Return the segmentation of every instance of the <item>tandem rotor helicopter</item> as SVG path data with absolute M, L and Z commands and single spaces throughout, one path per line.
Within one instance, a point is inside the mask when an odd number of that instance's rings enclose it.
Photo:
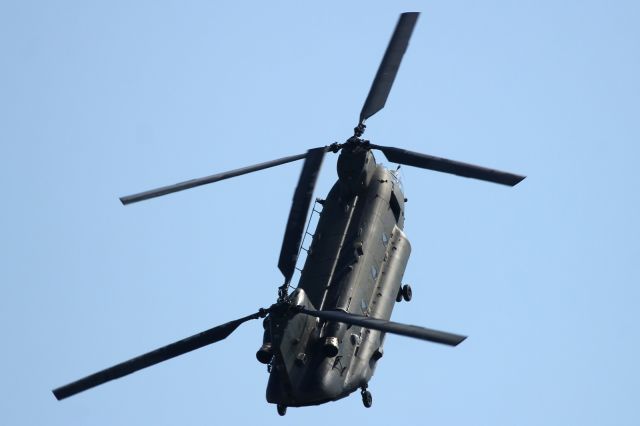
M 467 336 L 389 321 L 396 302 L 411 300 L 411 287 L 401 282 L 412 248 L 403 230 L 405 197 L 397 174 L 376 162 L 371 150 L 380 150 L 390 162 L 513 186 L 524 180 L 523 176 L 392 147 L 377 145 L 362 139 L 366 120 L 384 107 L 419 14 L 412 12 L 401 15 L 366 99 L 353 135 L 344 142 L 311 149 L 303 153 L 155 189 L 120 198 L 124 205 L 168 194 L 303 159 L 304 163 L 294 195 L 277 266 L 284 276 L 284 283 L 279 287 L 277 301 L 269 307 L 162 347 L 53 390 L 54 396 L 59 400 L 172 358 L 225 339 L 238 327 L 249 320 L 263 318 L 263 342 L 256 355 L 259 362 L 268 365 L 269 377 L 266 393 L 267 402 L 276 404 L 279 415 L 285 415 L 287 408 L 316 405 L 343 398 L 360 389 L 364 407 L 372 407 L 372 395 L 366 388 L 383 353 L 384 334 L 391 333 L 452 346 L 459 345 Z M 338 179 L 324 200 L 318 200 L 322 209 L 297 287 L 290 295 L 289 290 L 299 254 L 316 180 L 326 152 L 340 153 L 337 163 Z

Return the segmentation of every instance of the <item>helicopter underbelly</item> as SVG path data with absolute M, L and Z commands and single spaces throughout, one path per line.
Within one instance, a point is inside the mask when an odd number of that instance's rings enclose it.
M 410 244 L 401 228 L 403 212 L 391 207 L 392 197 L 402 197 L 400 189 L 390 177 L 391 172 L 379 166 L 367 190 L 346 202 L 337 199 L 339 189 L 334 188 L 327 198 L 297 290 L 291 296 L 300 304 L 326 310 L 340 310 L 354 314 L 389 320 L 411 250 Z M 341 323 L 317 321 L 312 325 L 307 317 L 298 314 L 287 324 L 280 347 L 281 358 L 273 363 L 267 391 L 268 402 L 289 406 L 315 405 L 342 398 L 367 385 L 383 352 L 384 333 L 357 326 L 348 327 Z M 336 338 L 336 353 L 328 357 L 324 345 L 328 338 Z M 313 327 L 310 331 L 299 332 L 306 327 Z
M 325 356 L 321 345 L 325 331 L 332 323 L 325 324 L 322 329 L 322 323 L 314 318 L 298 315 L 287 324 L 280 348 L 282 356 L 281 361 L 274 363 L 267 389 L 267 402 L 293 406 L 315 405 L 342 398 L 366 385 L 373 375 L 377 361 L 382 357 L 385 333 L 356 326 L 346 328 L 339 345 L 338 355 L 331 357 Z M 389 254 L 381 269 L 380 277 L 368 299 L 370 310 L 367 315 L 375 318 L 389 319 L 393 309 L 403 273 L 410 253 L 410 244 L 403 232 L 396 228 L 393 238 L 390 242 Z M 303 289 L 297 289 L 292 295 L 295 299 L 296 304 L 313 308 Z

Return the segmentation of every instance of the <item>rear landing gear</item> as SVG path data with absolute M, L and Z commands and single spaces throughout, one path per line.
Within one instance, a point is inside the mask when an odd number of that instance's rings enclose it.
M 363 404 L 366 408 L 370 408 L 372 405 L 372 396 L 371 392 L 370 392 L 363 387 L 361 391 L 362 400 Z
M 281 404 L 277 404 L 277 411 L 280 416 L 284 416 L 286 414 L 287 410 L 287 406 Z

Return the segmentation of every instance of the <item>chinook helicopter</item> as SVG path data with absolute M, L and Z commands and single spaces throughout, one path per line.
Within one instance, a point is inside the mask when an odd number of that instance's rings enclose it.
M 522 176 L 388 146 L 375 145 L 364 139 L 365 121 L 384 107 L 419 14 L 412 12 L 401 14 L 363 107 L 353 135 L 344 142 L 311 149 L 304 153 L 171 185 L 120 198 L 125 205 L 304 159 L 304 163 L 294 195 L 278 261 L 285 282 L 279 287 L 277 301 L 269 307 L 162 347 L 53 390 L 54 397 L 60 400 L 107 382 L 224 339 L 243 323 L 253 319 L 263 318 L 263 342 L 256 354 L 257 360 L 268 366 L 269 378 L 266 393 L 267 402 L 276 404 L 279 415 L 285 415 L 287 408 L 316 405 L 341 399 L 360 389 L 364 407 L 372 407 L 372 397 L 368 384 L 383 353 L 384 334 L 391 333 L 452 346 L 459 345 L 467 336 L 389 321 L 396 302 L 412 300 L 411 286 L 401 284 L 412 246 L 403 231 L 405 198 L 398 174 L 376 162 L 372 150 L 381 151 L 390 162 L 513 186 L 524 180 Z M 315 184 L 324 157 L 327 152 L 340 153 L 337 163 L 338 178 L 325 200 L 317 199 L 322 209 L 296 289 L 289 294 L 300 251 Z

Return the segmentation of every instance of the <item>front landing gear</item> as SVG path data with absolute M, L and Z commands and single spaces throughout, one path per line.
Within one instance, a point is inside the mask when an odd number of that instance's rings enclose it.
M 412 297 L 412 290 L 410 285 L 407 284 L 402 287 L 402 298 L 407 302 L 411 301 Z
M 412 297 L 412 290 L 410 285 L 406 284 L 406 285 L 400 287 L 398 293 L 397 292 L 396 302 L 401 302 L 403 299 L 407 302 L 411 301 Z
M 277 411 L 280 416 L 284 416 L 286 414 L 287 410 L 287 406 L 281 404 L 277 404 Z
M 361 391 L 362 400 L 363 404 L 366 408 L 370 408 L 372 405 L 373 400 L 372 399 L 372 395 L 364 386 Z

